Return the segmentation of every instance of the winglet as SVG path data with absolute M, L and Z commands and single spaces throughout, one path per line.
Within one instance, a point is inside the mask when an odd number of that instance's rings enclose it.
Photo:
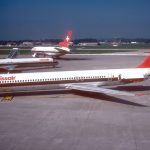
M 72 31 L 69 31 L 66 37 L 63 42 L 60 42 L 59 45 L 61 47 L 67 47 L 68 48 L 70 40 L 71 40 L 72 35 Z
M 150 54 L 144 61 L 144 62 L 137 66 L 136 68 L 150 68 Z

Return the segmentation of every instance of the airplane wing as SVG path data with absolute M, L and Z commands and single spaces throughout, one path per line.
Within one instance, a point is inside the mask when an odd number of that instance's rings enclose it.
M 135 94 L 123 91 L 116 90 L 105 88 L 95 86 L 88 84 L 80 83 L 82 84 L 76 83 L 74 84 L 63 84 L 64 87 L 68 89 L 82 91 L 93 92 L 100 93 L 108 95 L 112 95 L 127 96 L 135 96 Z

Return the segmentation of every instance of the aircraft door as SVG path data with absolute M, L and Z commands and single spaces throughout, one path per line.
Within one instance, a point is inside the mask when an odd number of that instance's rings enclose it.
M 119 74 L 118 77 L 118 81 L 121 81 L 121 74 Z

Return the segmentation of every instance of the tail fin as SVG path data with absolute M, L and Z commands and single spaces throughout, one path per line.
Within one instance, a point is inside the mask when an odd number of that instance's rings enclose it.
M 8 55 L 7 58 L 14 59 L 12 58 L 17 58 L 17 57 L 19 54 L 19 49 L 17 48 L 13 48 Z
M 137 66 L 136 68 L 150 68 L 150 54 L 144 61 L 144 62 Z
M 67 47 L 68 48 L 70 40 L 71 40 L 72 35 L 72 31 L 69 31 L 66 37 L 63 42 L 60 42 L 59 45 L 61 47 Z

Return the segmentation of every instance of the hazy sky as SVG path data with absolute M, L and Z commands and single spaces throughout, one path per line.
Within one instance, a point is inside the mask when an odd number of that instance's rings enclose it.
M 113 37 L 136 38 L 150 38 L 150 0 L 0 0 L 0 40 L 8 40 L 31 39 L 35 39 L 58 38 L 63 38 L 68 30 L 73 30 L 73 38 L 88 38 L 92 37 L 95 38 L 109 38 Z

